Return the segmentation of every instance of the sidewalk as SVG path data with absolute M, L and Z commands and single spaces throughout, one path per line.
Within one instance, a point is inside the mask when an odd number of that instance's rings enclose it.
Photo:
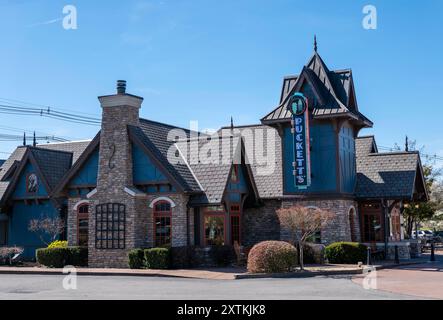
M 267 278 L 293 278 L 323 276 L 342 275 L 357 275 L 363 273 L 363 268 L 360 268 L 356 265 L 347 265 L 330 264 L 326 265 L 306 265 L 304 271 L 299 271 L 287 273 L 261 274 L 255 274 L 247 273 L 246 268 L 236 268 L 232 267 L 228 268 L 190 269 L 163 270 L 143 269 L 133 269 L 77 268 L 77 274 L 85 276 L 133 276 L 156 277 L 170 277 L 196 279 L 227 280 Z M 0 274 L 18 274 L 63 275 L 63 269 L 39 267 L 12 267 L 2 266 L 0 269 Z M 374 265 L 378 270 L 423 263 L 429 259 L 427 258 L 402 261 L 399 265 L 389 261 Z

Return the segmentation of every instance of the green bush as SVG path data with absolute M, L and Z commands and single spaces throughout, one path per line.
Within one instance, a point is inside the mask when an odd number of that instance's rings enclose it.
M 65 248 L 50 248 L 38 249 L 36 252 L 36 258 L 38 263 L 45 266 L 53 268 L 62 268 L 68 265 L 79 266 L 87 266 L 88 258 L 88 249 L 83 247 L 67 247 Z
M 68 247 L 68 242 L 66 241 L 56 240 L 49 244 L 47 248 L 64 248 Z
M 142 249 L 132 249 L 128 254 L 129 265 L 130 269 L 142 269 L 144 266 L 144 250 Z
M 169 249 L 165 248 L 153 248 L 149 249 L 145 249 L 144 252 L 144 264 L 147 269 L 168 269 L 170 265 L 170 253 Z
M 218 267 L 224 267 L 230 265 L 234 260 L 235 262 L 235 252 L 233 246 L 223 245 L 219 245 L 221 246 L 212 246 L 210 250 L 210 255 L 212 259 Z
M 325 259 L 324 260 L 325 254 L 325 246 L 321 244 L 307 243 L 305 243 L 303 247 L 303 260 L 304 264 L 323 264 Z
M 330 263 L 345 264 L 355 264 L 359 262 L 365 261 L 367 254 L 367 248 L 364 244 L 349 242 L 336 242 L 326 247 L 325 252 L 326 256 Z
M 247 267 L 249 272 L 254 273 L 273 273 L 288 272 L 296 267 L 298 258 L 297 249 L 292 245 L 286 242 L 280 241 L 264 241 L 254 246 L 249 253 Z

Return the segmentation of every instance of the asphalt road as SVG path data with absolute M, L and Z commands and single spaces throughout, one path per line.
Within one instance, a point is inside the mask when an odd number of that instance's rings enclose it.
M 350 277 L 324 277 L 289 279 L 208 280 L 169 278 L 145 277 L 84 276 L 79 276 L 77 282 L 77 290 L 64 290 L 63 285 L 63 275 L 0 275 L 0 299 L 18 299 L 22 300 L 31 299 L 89 299 L 93 300 L 100 299 L 133 299 L 137 300 L 166 299 L 187 300 L 198 299 L 204 300 L 213 299 L 228 300 L 264 299 L 268 300 L 307 299 L 414 299 L 414 297 L 380 291 L 368 290 L 353 282 Z

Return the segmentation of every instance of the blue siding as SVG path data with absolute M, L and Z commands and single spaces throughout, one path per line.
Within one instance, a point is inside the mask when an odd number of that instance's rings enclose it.
M 30 162 L 28 162 L 18 178 L 18 182 L 13 193 L 13 198 L 27 198 L 44 197 L 48 196 L 47 191 L 42 182 L 42 178 L 38 175 L 36 170 Z M 32 173 L 37 174 L 38 180 L 38 189 L 36 193 L 28 194 L 26 188 L 27 180 L 27 176 Z
M 248 187 L 245 174 L 244 169 L 242 165 L 238 165 L 238 181 L 236 182 L 232 182 L 231 180 L 231 176 L 228 178 L 230 179 L 227 186 L 228 200 L 231 202 L 240 202 L 241 200 L 241 194 L 247 193 L 248 191 Z
M 148 181 L 153 182 L 164 182 L 168 180 L 162 173 L 153 163 L 150 158 L 146 155 L 142 149 L 137 146 L 138 145 L 132 144 L 133 168 L 133 178 L 135 184 L 141 184 Z
M 341 180 L 341 188 L 342 192 L 350 193 L 354 192 L 356 180 L 356 170 L 355 147 L 355 143 L 353 131 L 352 127 L 348 125 L 342 126 L 339 136 L 339 146 L 340 158 Z
M 40 204 L 33 203 L 32 205 L 27 205 L 23 202 L 15 202 L 13 206 L 9 222 L 8 239 L 8 246 L 17 246 L 25 248 L 24 257 L 29 259 L 35 257 L 35 250 L 46 246 L 41 240 L 37 234 L 33 233 L 28 230 L 29 222 L 33 219 L 38 219 L 42 217 L 48 217 L 52 218 L 58 216 L 58 210 L 54 207 L 50 201 L 45 201 Z M 49 242 L 49 239 L 46 235 L 45 241 Z
M 294 157 L 293 154 L 293 137 L 290 126 L 284 129 L 283 146 L 284 191 L 286 193 L 301 193 L 332 192 L 336 192 L 336 183 L 337 179 L 336 174 L 336 134 L 331 123 L 323 124 L 311 124 L 310 128 L 311 150 L 311 186 L 304 190 L 298 190 L 294 184 L 293 169 L 292 165 Z
M 88 160 L 84 163 L 80 170 L 77 173 L 71 180 L 68 187 L 80 186 L 85 185 L 96 185 L 97 181 L 98 170 L 99 154 L 98 147 L 90 156 Z

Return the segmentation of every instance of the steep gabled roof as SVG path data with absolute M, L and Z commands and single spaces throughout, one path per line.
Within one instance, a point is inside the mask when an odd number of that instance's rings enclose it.
M 35 148 L 27 146 L 21 146 L 15 149 L 14 151 L 1 167 L 0 175 L 0 203 L 1 203 L 9 186 L 14 180 L 15 175 L 23 163 L 24 157 L 28 149 L 41 150 L 33 152 L 33 157 L 37 163 L 38 160 L 42 167 L 41 172 L 46 171 L 45 178 L 47 179 L 48 193 L 59 182 L 56 180 L 61 179 L 60 175 L 65 170 L 69 155 L 71 158 L 71 163 L 69 163 L 69 167 L 75 162 L 82 153 L 90 141 L 73 141 L 74 142 L 44 144 L 39 145 Z M 63 155 L 53 153 L 52 151 L 58 151 L 64 153 Z M 46 157 L 49 157 L 48 164 L 44 164 Z M 11 182 L 10 181 L 1 181 L 7 177 Z M 10 174 L 12 176 L 6 177 Z
M 356 197 L 364 199 L 382 199 L 415 200 L 422 201 L 428 199 L 419 152 L 400 152 L 378 153 L 376 144 L 373 136 L 356 138 L 357 168 L 357 176 Z
M 189 165 L 197 180 L 201 186 L 203 194 L 193 197 L 192 204 L 220 204 L 222 201 L 226 192 L 233 166 L 233 162 L 236 158 L 246 169 L 247 179 L 256 200 L 259 196 L 251 167 L 245 160 L 245 150 L 243 142 L 238 134 L 221 135 L 219 130 L 219 134 L 209 137 L 200 137 L 200 139 L 191 139 L 177 143 L 176 145 L 181 154 L 187 154 Z M 208 152 L 208 158 L 212 159 L 210 163 L 202 163 L 201 152 Z M 183 152 L 189 148 L 189 153 Z M 209 149 L 211 153 L 209 156 Z
M 31 147 L 33 148 L 29 148 L 37 164 L 49 187 L 48 192 L 51 192 L 60 180 L 70 168 L 72 164 L 72 153 L 64 151 L 45 149 L 37 148 Z
M 201 192 L 200 187 L 189 167 L 186 163 L 171 163 L 168 160 L 168 153 L 171 147 L 174 148 L 175 141 L 168 141 L 168 135 L 171 130 L 180 128 L 157 122 L 144 119 L 140 119 L 140 127 L 128 126 L 130 137 L 143 148 L 162 171 L 179 190 L 190 193 Z M 190 131 L 185 129 L 181 129 L 189 136 Z
M 10 182 L 6 183 L 3 182 L 0 188 L 5 191 L 0 196 L 0 204 L 4 203 L 10 196 L 13 192 L 19 180 L 19 177 L 29 161 L 32 164 L 35 170 L 48 193 L 48 197 L 56 184 L 69 169 L 72 162 L 72 153 L 62 151 L 50 150 L 34 147 L 24 147 L 25 151 L 19 166 L 15 171 L 13 176 Z
M 73 163 L 69 170 L 65 172 L 65 174 L 60 178 L 52 192 L 52 195 L 59 196 L 63 190 L 69 182 L 82 167 L 87 160 L 88 160 L 90 155 L 98 148 L 100 140 L 100 133 L 99 131 L 92 141 L 89 141 L 87 147 L 83 151 L 77 158 Z
M 352 74 L 351 70 L 346 70 L 330 71 L 327 67 L 318 53 L 314 52 L 313 56 L 302 70 L 300 75 L 285 77 L 283 84 L 280 103 L 274 110 L 261 119 L 263 124 L 270 124 L 278 122 L 285 122 L 291 120 L 291 115 L 287 108 L 291 95 L 295 92 L 300 91 L 305 82 L 309 83 L 318 99 L 319 104 L 313 107 L 312 113 L 315 118 L 345 116 L 358 121 L 364 126 L 368 127 L 372 127 L 372 122 L 360 113 L 358 109 L 354 88 Z

